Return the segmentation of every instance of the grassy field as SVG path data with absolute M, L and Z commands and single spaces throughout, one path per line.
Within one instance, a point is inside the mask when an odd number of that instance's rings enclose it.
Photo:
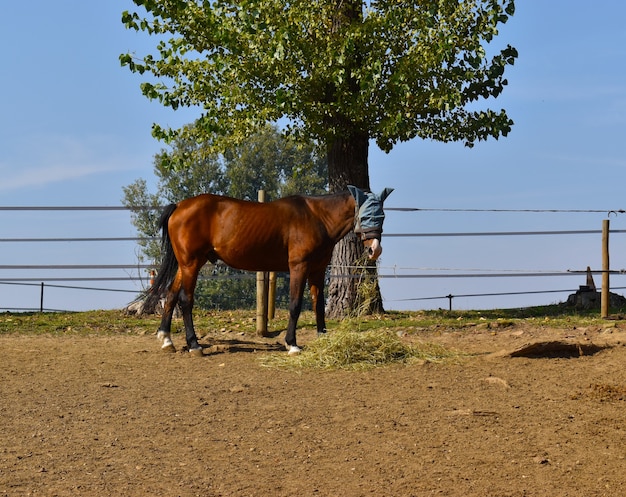
M 338 321 L 328 320 L 328 330 L 347 329 L 357 331 L 384 330 L 401 330 L 406 333 L 439 330 L 458 330 L 471 327 L 504 328 L 518 324 L 555 327 L 582 327 L 605 322 L 597 310 L 579 311 L 560 305 L 550 305 L 530 308 L 471 311 L 449 311 L 443 310 L 403 312 L 393 311 L 381 315 L 365 316 Z M 159 316 L 133 316 L 118 310 L 67 313 L 63 312 L 0 313 L 0 333 L 83 334 L 146 334 L 155 333 L 159 324 Z M 242 310 L 237 311 L 198 311 L 194 313 L 196 328 L 199 336 L 209 332 L 232 331 L 255 335 L 255 310 Z M 284 310 L 277 310 L 276 317 L 269 325 L 270 329 L 276 331 L 285 330 L 289 314 Z M 315 321 L 313 312 L 302 312 L 299 322 L 299 328 L 315 328 Z M 610 319 L 621 319 L 626 313 L 626 309 L 612 309 Z M 182 320 L 175 319 L 172 333 L 182 333 Z

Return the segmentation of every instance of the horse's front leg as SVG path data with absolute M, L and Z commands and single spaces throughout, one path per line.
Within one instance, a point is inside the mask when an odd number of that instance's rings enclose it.
M 299 354 L 301 350 L 296 341 L 296 328 L 298 319 L 301 312 L 306 275 L 306 268 L 303 264 L 299 266 L 290 268 L 290 293 L 289 320 L 285 340 L 289 355 Z
M 308 280 L 309 284 L 312 303 L 315 314 L 318 337 L 326 333 L 325 312 L 324 289 L 325 269 L 310 275 Z

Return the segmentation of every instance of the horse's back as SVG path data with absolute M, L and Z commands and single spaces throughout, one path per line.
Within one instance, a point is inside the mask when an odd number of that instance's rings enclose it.
M 210 194 L 205 194 L 179 202 L 170 220 L 170 236 L 175 244 L 178 237 L 179 257 L 204 257 L 213 262 L 220 259 L 230 266 L 246 270 L 265 270 L 288 271 L 290 260 L 308 252 L 314 251 L 324 237 L 323 226 L 311 208 L 308 196 L 292 196 L 265 203 L 259 203 Z
M 239 199 L 207 193 L 181 201 L 177 205 L 178 215 L 188 217 L 199 217 L 208 222 L 220 221 L 234 227 L 240 226 L 245 218 L 249 220 L 243 224 L 259 224 L 265 229 L 288 225 L 303 219 L 309 221 L 313 218 L 319 218 L 315 208 L 316 200 L 324 197 L 311 197 L 300 195 L 294 195 L 263 203 Z

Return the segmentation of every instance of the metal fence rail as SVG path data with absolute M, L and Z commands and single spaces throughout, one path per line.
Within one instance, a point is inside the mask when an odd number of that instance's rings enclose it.
M 62 289 L 101 292 L 120 292 L 138 295 L 139 291 L 112 287 L 114 282 L 134 282 L 147 286 L 149 278 L 148 271 L 155 268 L 149 264 L 14 264 L 0 264 L 0 271 L 14 273 L 4 277 L 0 276 L 0 287 L 15 285 L 40 287 L 42 298 L 39 308 L 31 308 L 27 310 L 55 310 L 45 308 L 43 304 L 43 292 L 46 287 Z M 586 269 L 538 271 L 509 269 L 503 270 L 434 268 L 405 268 L 393 266 L 380 266 L 378 277 L 387 281 L 412 279 L 525 278 L 580 276 Z M 491 237 L 601 235 L 603 230 L 539 230 L 532 231 L 425 232 L 385 233 L 386 238 Z M 0 237 L 0 247 L 4 244 L 16 244 L 95 243 L 139 242 L 153 240 L 157 238 L 124 236 L 98 237 L 6 237 Z M 546 213 L 605 213 L 609 216 L 626 212 L 622 210 L 614 210 L 494 209 L 437 209 L 389 207 L 386 211 L 413 212 L 503 212 L 516 213 L 523 212 Z M 135 211 L 160 209 L 160 206 L 144 206 L 129 208 L 122 206 L 0 206 L 0 211 Z M 399 302 L 448 299 L 451 305 L 452 298 L 561 293 L 573 290 L 538 289 L 520 292 L 484 292 L 437 295 L 415 298 L 409 297 L 393 300 Z M 71 271 L 128 271 L 125 275 L 103 276 L 94 274 L 90 276 L 72 276 Z M 593 269 L 592 274 L 624 275 L 626 270 Z M 210 278 L 255 278 L 254 272 L 248 275 L 215 275 Z M 111 283 L 110 287 L 81 286 L 77 284 L 90 282 Z M 332 277 L 355 278 L 353 268 L 345 268 L 345 273 Z M 0 301 L 0 310 L 25 310 L 25 308 L 3 307 Z M 624 234 L 626 230 L 610 230 L 610 234 Z M 61 275 L 51 274 L 59 271 Z M 24 275 L 30 272 L 35 275 Z

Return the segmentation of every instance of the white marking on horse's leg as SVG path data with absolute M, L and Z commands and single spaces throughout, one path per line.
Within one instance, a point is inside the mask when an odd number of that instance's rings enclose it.
M 202 347 L 196 347 L 198 348 L 189 349 L 189 353 L 194 356 L 198 356 L 199 357 L 204 355 Z
M 295 355 L 299 354 L 302 350 L 301 348 L 295 345 L 290 345 L 292 346 L 287 346 L 288 351 L 288 355 Z
M 161 349 L 166 352 L 175 352 L 175 348 L 171 339 L 171 338 L 168 337 L 163 340 L 163 345 L 162 343 Z
M 157 338 L 163 342 L 161 347 L 162 351 L 167 352 L 175 352 L 176 350 L 170 337 L 170 333 L 162 330 L 159 330 L 157 334 Z

